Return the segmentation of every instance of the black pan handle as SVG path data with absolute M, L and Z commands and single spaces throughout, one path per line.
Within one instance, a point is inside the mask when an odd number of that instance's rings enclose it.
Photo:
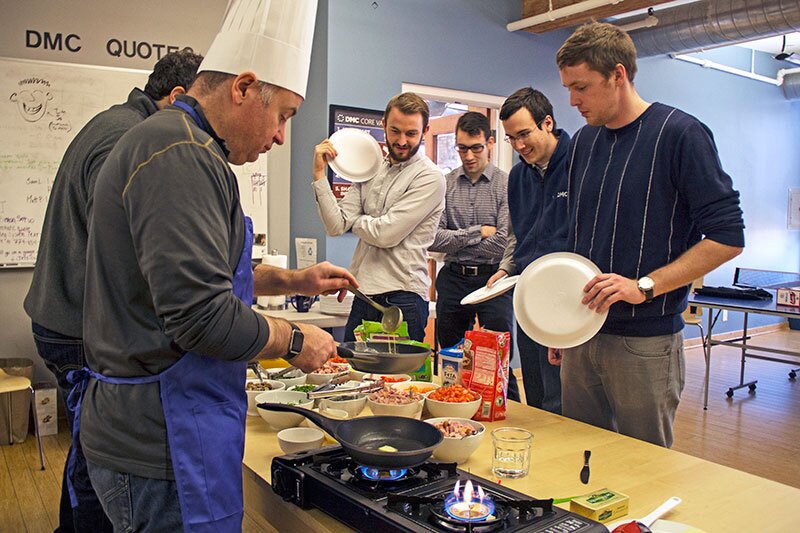
M 331 435 L 335 437 L 336 431 L 341 423 L 346 422 L 343 420 L 339 420 L 328 417 L 311 410 L 304 408 L 277 403 L 258 403 L 257 407 L 265 410 L 291 412 L 302 415 L 309 419 Z
M 352 359 L 356 358 L 356 354 L 350 349 L 340 345 L 337 345 L 336 350 L 338 356 L 347 359 Z

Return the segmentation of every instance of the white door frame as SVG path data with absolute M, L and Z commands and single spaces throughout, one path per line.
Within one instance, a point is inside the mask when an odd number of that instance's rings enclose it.
M 509 143 L 504 142 L 505 133 L 502 122 L 499 118 L 499 111 L 506 98 L 498 96 L 472 92 L 450 89 L 403 82 L 401 88 L 402 92 L 411 92 L 415 93 L 424 99 L 450 102 L 479 107 L 492 108 L 498 110 L 498 118 L 496 126 L 496 143 L 498 158 L 497 167 L 508 172 L 513 165 L 513 149 Z

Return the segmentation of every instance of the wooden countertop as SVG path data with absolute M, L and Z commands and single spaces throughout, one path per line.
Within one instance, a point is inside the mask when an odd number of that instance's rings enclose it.
M 679 496 L 684 502 L 663 518 L 703 529 L 708 533 L 738 531 L 791 531 L 797 528 L 796 507 L 800 502 L 800 489 L 795 488 L 701 459 L 653 445 L 510 401 L 506 420 L 486 424 L 488 430 L 504 426 L 519 426 L 534 433 L 530 474 L 522 479 L 502 479 L 503 485 L 538 498 L 560 498 L 578 495 L 605 487 L 627 494 L 630 499 L 629 518 L 643 517 L 670 496 Z M 349 531 L 346 526 L 318 510 L 305 511 L 275 495 L 269 486 L 271 459 L 282 454 L 274 432 L 260 417 L 248 417 L 243 470 L 246 510 L 250 515 L 264 520 L 280 531 L 296 530 L 299 526 L 314 531 Z M 480 477 L 496 481 L 490 470 L 491 438 L 487 434 L 477 451 L 460 468 Z M 591 477 L 588 485 L 583 485 L 579 479 L 585 449 L 591 450 Z

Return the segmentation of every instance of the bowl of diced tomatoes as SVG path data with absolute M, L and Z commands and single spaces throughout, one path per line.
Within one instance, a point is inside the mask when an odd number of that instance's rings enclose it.
M 445 387 L 441 387 L 429 392 L 426 396 L 426 407 L 432 417 L 439 417 L 472 418 L 476 413 L 480 407 L 481 399 L 480 395 L 458 384 L 454 384 Z

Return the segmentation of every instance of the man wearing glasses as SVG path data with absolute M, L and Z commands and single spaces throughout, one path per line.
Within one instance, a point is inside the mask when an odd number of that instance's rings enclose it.
M 505 101 L 499 114 L 507 134 L 505 138 L 519 155 L 521 160 L 510 171 L 508 186 L 509 238 L 499 270 L 487 282 L 490 287 L 503 276 L 519 274 L 534 260 L 548 253 L 566 250 L 568 211 L 566 161 L 570 136 L 562 130 L 557 129 L 551 102 L 540 92 L 529 87 L 518 90 Z M 548 348 L 535 342 L 517 326 L 517 343 L 520 354 L 527 405 L 561 414 L 561 387 L 559 367 L 548 362 Z
M 507 243 L 508 221 L 508 200 L 507 196 L 508 174 L 494 166 L 489 160 L 495 142 L 487 116 L 476 112 L 467 112 L 460 117 L 456 126 L 456 148 L 463 165 L 446 175 L 447 186 L 445 206 L 431 251 L 445 253 L 445 264 L 436 278 L 437 300 L 436 308 L 438 341 L 441 347 L 453 347 L 464 337 L 464 333 L 474 325 L 476 315 L 481 326 L 494 331 L 512 331 L 513 315 L 511 291 L 475 305 L 460 305 L 461 298 L 484 286 L 491 276 L 497 272 Z M 509 378 L 507 399 L 520 401 L 516 379 L 512 373 Z

